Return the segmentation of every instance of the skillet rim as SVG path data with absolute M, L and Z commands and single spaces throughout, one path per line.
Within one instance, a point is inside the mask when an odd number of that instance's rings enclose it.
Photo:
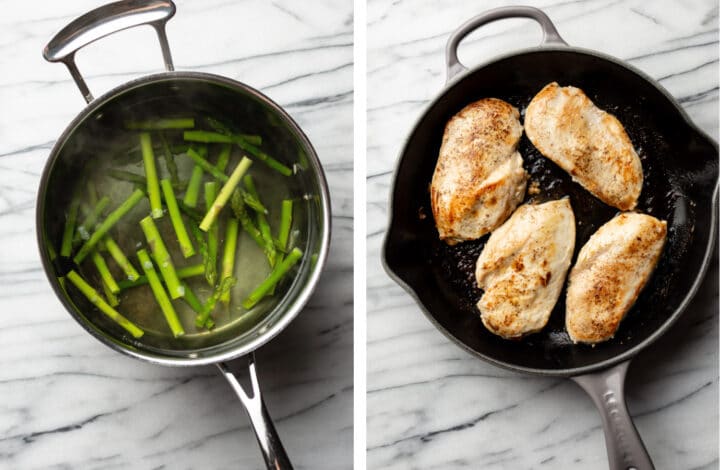
M 425 107 L 414 123 L 404 142 L 398 158 L 396 158 L 388 201 L 388 220 L 382 247 L 381 263 L 388 276 L 409 294 L 429 321 L 445 336 L 467 352 L 491 364 L 504 369 L 537 376 L 560 377 L 571 377 L 608 369 L 613 366 L 631 359 L 666 333 L 680 317 L 694 297 L 704 279 L 711 260 L 717 234 L 720 179 L 716 180 L 712 196 L 709 236 L 702 262 L 692 284 L 678 306 L 665 322 L 640 343 L 608 359 L 581 367 L 558 369 L 545 369 L 514 365 L 474 350 L 443 327 L 419 298 L 415 290 L 390 267 L 387 260 L 387 250 L 391 239 L 390 235 L 394 225 L 394 196 L 396 189 L 399 170 L 411 140 L 420 124 L 431 110 L 444 98 L 446 94 L 460 82 L 479 72 L 484 68 L 500 61 L 522 55 L 540 52 L 567 52 L 591 56 L 619 66 L 638 76 L 648 84 L 656 89 L 672 104 L 683 119 L 689 130 L 715 149 L 715 154 L 718 155 L 718 144 L 703 130 L 695 124 L 673 96 L 658 82 L 647 74 L 628 63 L 610 55 L 595 50 L 566 45 L 543 45 L 516 50 L 496 56 L 449 79 L 441 90 Z

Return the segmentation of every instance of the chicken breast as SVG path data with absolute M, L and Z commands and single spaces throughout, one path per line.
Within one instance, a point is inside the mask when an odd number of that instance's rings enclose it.
M 522 133 L 518 110 L 511 105 L 499 99 L 485 98 L 470 104 L 450 119 L 446 126 L 430 189 L 432 210 L 440 238 L 450 244 L 465 240 L 477 239 L 501 225 L 523 199 L 528 175 L 522 165 L 523 161 L 516 149 Z
M 575 243 L 575 218 L 568 198 L 535 205 L 527 204 L 520 206 L 504 224 L 492 233 L 476 264 L 476 277 L 478 286 L 485 291 L 477 305 L 483 324 L 493 333 L 507 339 L 517 338 L 541 330 L 547 323 L 551 312 L 558 299 L 570 265 Z
M 624 213 L 616 216 L 597 230 L 579 252 L 577 261 L 570 274 L 566 302 L 566 328 L 573 342 L 597 343 L 613 338 L 621 321 L 632 306 L 651 275 L 661 254 L 666 238 L 666 223 L 648 215 L 636 213 Z
M 532 143 L 540 152 L 570 174 L 572 178 L 604 203 L 622 210 L 629 210 L 635 207 L 643 185 L 643 174 L 641 162 L 622 124 L 613 116 L 595 106 L 582 90 L 574 87 L 561 87 L 555 81 L 543 88 L 533 99 L 527 109 L 525 117 L 525 132 Z

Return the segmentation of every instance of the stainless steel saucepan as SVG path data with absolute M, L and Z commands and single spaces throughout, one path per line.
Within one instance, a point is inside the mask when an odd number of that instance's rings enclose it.
M 300 128 L 282 108 L 260 92 L 243 83 L 213 74 L 175 71 L 165 31 L 166 22 L 176 13 L 175 5 L 170 0 L 132 0 L 108 4 L 83 15 L 61 30 L 47 45 L 42 55 L 49 61 L 65 63 L 88 104 L 63 132 L 52 150 L 41 178 L 37 206 L 37 234 L 42 262 L 52 288 L 67 310 L 90 334 L 115 351 L 152 363 L 169 366 L 190 366 L 215 365 L 234 389 L 246 409 L 268 468 L 279 469 L 292 468 L 262 398 L 255 368 L 254 351 L 278 335 L 302 310 L 317 283 L 328 252 L 330 236 L 330 206 L 328 188 L 320 162 L 311 144 Z M 305 255 L 297 266 L 291 283 L 282 298 L 251 327 L 235 327 L 231 324 L 210 335 L 189 335 L 181 341 L 168 341 L 149 334 L 136 340 L 106 322 L 90 302 L 65 289 L 59 278 L 68 267 L 54 257 L 50 246 L 57 241 L 69 200 L 67 189 L 82 183 L 82 169 L 103 163 L 118 156 L 95 153 L 93 143 L 105 137 L 98 134 L 96 123 L 114 109 L 144 110 L 153 108 L 187 113 L 189 105 L 190 111 L 250 125 L 271 144 L 274 157 L 294 168 L 295 173 L 288 181 L 293 193 L 301 196 L 293 218 L 301 228 L 295 243 L 304 248 Z M 138 25 L 149 25 L 156 31 L 161 47 L 166 71 L 125 83 L 95 99 L 75 65 L 75 53 L 83 47 L 110 34 Z M 245 356 L 251 387 L 247 391 L 225 362 Z

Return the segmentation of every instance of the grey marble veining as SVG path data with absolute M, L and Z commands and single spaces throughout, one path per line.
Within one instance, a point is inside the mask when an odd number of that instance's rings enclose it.
M 383 272 L 379 258 L 388 217 L 387 206 L 393 170 L 403 142 L 429 101 L 441 91 L 445 83 L 444 50 L 448 35 L 463 22 L 488 8 L 515 3 L 493 0 L 478 2 L 369 0 L 368 5 L 368 174 L 367 178 L 368 310 L 368 372 L 367 425 L 368 467 L 375 469 L 525 469 L 608 468 L 599 416 L 589 398 L 571 381 L 518 375 L 481 362 L 454 345 L 430 324 L 413 300 Z M 523 2 L 545 9 L 568 44 L 597 50 L 624 59 L 660 81 L 678 100 L 695 123 L 717 141 L 718 133 L 718 6 L 714 1 L 580 0 Z M 715 262 L 696 298 L 674 329 L 632 363 L 627 383 L 628 403 L 638 428 L 658 469 L 718 469 L 718 268 Z M 540 41 L 540 28 L 529 20 L 511 20 L 490 24 L 467 37 L 460 47 L 460 60 L 471 67 L 502 53 L 532 46 Z
M 232 391 L 213 367 L 181 369 L 152 366 L 114 353 L 85 333 L 64 310 L 50 288 L 39 262 L 34 232 L 35 202 L 40 174 L 53 143 L 74 116 L 85 104 L 63 65 L 45 63 L 40 51 L 53 34 L 74 18 L 104 2 L 86 0 L 71 2 L 16 2 L 5 0 L 0 1 L 0 166 L 0 359 L 0 468 L 23 469 L 263 468 L 262 461 L 245 414 Z M 352 467 L 352 229 L 352 186 L 352 2 L 327 0 L 301 4 L 289 1 L 178 1 L 178 12 L 167 28 L 176 69 L 203 71 L 227 76 L 257 87 L 287 109 L 313 142 L 327 173 L 333 206 L 333 236 L 329 261 L 318 288 L 304 311 L 280 336 L 258 352 L 258 370 L 268 406 L 296 469 L 335 469 Z M 121 32 L 79 52 L 77 63 L 96 96 L 127 80 L 162 69 L 160 50 L 150 27 Z

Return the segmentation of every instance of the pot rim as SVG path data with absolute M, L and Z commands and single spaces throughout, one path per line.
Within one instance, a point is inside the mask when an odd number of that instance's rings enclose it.
M 643 341 L 631 348 L 606 360 L 580 367 L 560 369 L 543 369 L 514 365 L 474 350 L 446 330 L 422 302 L 413 288 L 408 284 L 388 265 L 386 253 L 394 220 L 393 203 L 399 168 L 411 139 L 420 124 L 431 110 L 443 99 L 448 92 L 464 79 L 499 61 L 537 52 L 560 52 L 582 54 L 599 58 L 624 68 L 637 75 L 650 85 L 654 87 L 674 106 L 685 122 L 690 132 L 694 132 L 718 151 L 718 144 L 704 131 L 695 124 L 673 96 L 658 82 L 647 74 L 628 63 L 610 55 L 595 50 L 566 45 L 553 45 L 549 44 L 515 50 L 491 58 L 452 77 L 424 108 L 407 135 L 394 166 L 388 202 L 388 220 L 382 247 L 381 263 L 388 276 L 408 293 L 434 327 L 459 347 L 474 356 L 497 367 L 520 373 L 538 376 L 563 377 L 571 377 L 605 370 L 624 361 L 629 361 L 637 354 L 652 344 L 670 329 L 685 310 L 695 295 L 703 280 L 710 263 L 717 233 L 720 181 L 716 181 L 712 196 L 710 232 L 702 263 L 699 267 L 695 280 L 679 305 L 666 321 Z
M 317 153 L 306 135 L 295 121 L 282 107 L 258 90 L 243 83 L 220 75 L 193 71 L 166 71 L 140 77 L 113 88 L 92 101 L 69 123 L 55 143 L 47 159 L 41 176 L 36 205 L 36 238 L 44 271 L 57 297 L 71 316 L 87 331 L 106 346 L 131 357 L 155 364 L 169 366 L 188 366 L 209 365 L 231 360 L 251 353 L 274 338 L 294 320 L 306 304 L 315 289 L 327 259 L 331 233 L 331 210 L 328 184 Z M 298 139 L 306 154 L 318 181 L 320 201 L 322 211 L 319 247 L 316 262 L 307 264 L 311 273 L 301 290 L 277 321 L 251 341 L 238 347 L 200 357 L 191 357 L 170 356 L 150 351 L 140 350 L 108 335 L 102 334 L 99 329 L 81 317 L 60 287 L 57 277 L 53 275 L 54 268 L 43 243 L 45 200 L 51 168 L 60 155 L 60 151 L 76 127 L 91 114 L 122 93 L 148 84 L 176 80 L 188 80 L 209 82 L 242 91 L 267 105 L 285 122 Z M 232 339 L 215 346 L 230 343 Z

